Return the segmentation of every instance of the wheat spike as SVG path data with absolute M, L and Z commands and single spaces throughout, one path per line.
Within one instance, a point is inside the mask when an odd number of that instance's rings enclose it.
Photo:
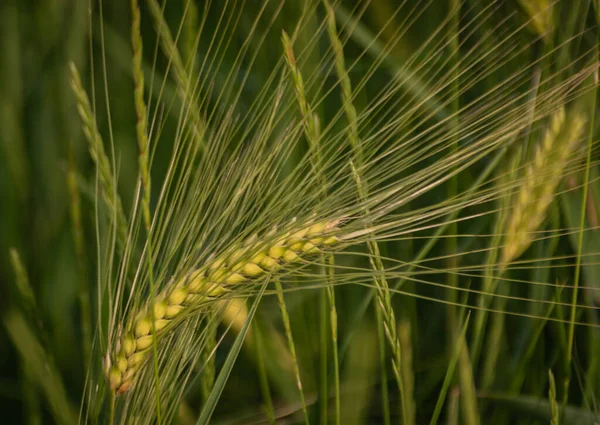
M 278 271 L 287 265 L 298 263 L 303 256 L 320 252 L 322 248 L 337 244 L 341 239 L 334 234 L 339 231 L 340 220 L 318 222 L 304 226 L 300 226 L 298 231 L 287 233 L 268 246 L 259 245 L 255 242 L 225 256 L 213 259 L 203 267 L 193 271 L 169 285 L 167 290 L 157 296 L 152 303 L 148 304 L 134 315 L 134 319 L 126 322 L 121 337 L 113 354 L 107 373 L 111 388 L 118 394 L 126 392 L 133 384 L 136 376 L 149 356 L 154 338 L 158 338 L 168 332 L 175 319 L 181 319 L 185 312 L 219 298 L 228 292 L 231 286 L 251 282 Z M 154 323 L 152 323 L 151 305 L 153 309 Z
M 566 121 L 566 114 L 563 106 L 553 117 L 540 146 L 538 146 L 534 158 L 525 170 L 524 182 L 515 196 L 514 206 L 507 223 L 505 240 L 502 253 L 502 264 L 506 265 L 520 256 L 529 246 L 533 240 L 533 232 L 540 227 L 545 217 L 547 210 L 554 198 L 555 191 L 562 178 L 564 170 L 572 153 L 576 149 L 584 123 L 583 115 L 574 113 Z

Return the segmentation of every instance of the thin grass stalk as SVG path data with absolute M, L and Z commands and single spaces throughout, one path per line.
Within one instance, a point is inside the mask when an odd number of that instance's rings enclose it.
M 492 340 L 501 336 L 501 331 L 497 327 L 504 322 L 496 320 L 501 313 L 497 312 L 494 316 L 494 320 L 491 332 L 485 332 L 488 320 L 490 304 L 493 302 L 498 280 L 502 278 L 503 270 L 497 271 L 498 259 L 502 245 L 502 235 L 506 226 L 507 212 L 510 205 L 510 193 L 499 201 L 499 211 L 495 221 L 494 232 L 486 262 L 486 268 L 478 304 L 480 308 L 475 314 L 473 337 L 471 348 L 471 362 L 476 370 L 478 369 L 481 349 L 485 336 L 491 335 Z M 488 348 L 486 352 L 488 356 L 483 374 L 483 388 L 487 388 L 490 377 L 494 376 L 495 361 L 499 347 L 499 341 L 487 343 Z M 520 163 L 522 151 L 519 147 L 510 159 L 507 169 L 502 171 L 505 173 L 499 181 L 499 185 L 509 184 L 518 177 L 517 172 Z
M 454 374 L 459 357 L 465 343 L 466 335 L 470 319 L 470 313 L 467 313 L 467 316 L 462 327 L 461 333 L 459 334 L 458 338 L 455 342 L 455 346 L 449 362 L 448 368 L 436 403 L 432 417 L 430 421 L 430 425 L 437 425 L 440 416 L 450 387 L 454 378 Z M 453 402 L 452 392 L 451 397 L 448 401 L 449 405 L 451 406 Z
M 384 425 L 391 425 L 390 408 L 389 393 L 388 384 L 387 357 L 386 353 L 387 341 L 383 328 L 383 320 L 381 310 L 376 307 L 375 311 L 377 331 L 378 341 L 379 361 L 381 385 L 381 401 L 383 421 Z
M 30 284 L 29 277 L 20 255 L 17 249 L 13 247 L 9 251 L 11 267 L 12 267 L 15 277 L 15 283 L 23 304 L 25 310 L 32 315 L 38 314 L 37 304 L 33 290 Z
M 498 293 L 503 298 L 498 298 L 496 303 L 495 312 L 492 316 L 491 325 L 487 333 L 488 340 L 486 346 L 487 346 L 486 355 L 484 361 L 481 382 L 481 389 L 486 390 L 492 386 L 496 376 L 498 359 L 501 353 L 502 343 L 505 336 L 505 316 L 504 311 L 506 307 L 508 291 L 503 285 Z
M 303 389 L 299 367 L 297 355 L 288 312 L 286 305 L 280 280 L 278 276 L 273 277 L 275 285 L 278 302 L 280 308 L 288 345 L 293 362 L 293 367 L 297 385 L 299 392 L 305 424 L 309 425 L 309 419 L 306 402 Z
M 328 355 L 327 326 L 328 316 L 336 312 L 335 301 L 335 263 L 334 254 L 329 254 L 325 259 L 325 255 L 321 255 L 321 264 L 325 264 L 326 259 L 328 263 L 326 273 L 321 266 L 321 274 L 327 273 L 328 284 L 326 288 L 320 292 L 320 344 L 320 378 L 321 382 L 320 395 L 320 415 L 321 423 L 326 425 L 328 421 L 328 405 L 329 401 L 328 390 Z M 312 142 L 318 151 L 318 141 L 321 137 L 320 122 L 316 113 L 313 116 L 315 133 L 313 137 L 317 138 Z M 334 330 L 332 322 L 330 329 L 332 340 L 337 341 L 337 322 Z M 323 184 L 322 189 L 323 193 L 327 192 L 324 177 L 322 180 Z M 339 381 L 333 386 L 339 390 Z M 337 348 L 335 348 L 334 355 L 337 355 Z M 338 364 L 337 359 L 334 359 L 334 364 Z M 339 401 L 339 394 L 334 397 Z M 323 174 L 323 170 L 319 171 Z M 329 312 L 327 308 L 329 304 Z
M 453 135 L 451 149 L 453 153 L 457 153 L 459 146 L 459 139 L 458 139 L 460 123 L 460 68 L 459 55 L 460 13 L 461 9 L 460 0 L 451 0 L 448 6 L 452 15 L 451 24 L 448 32 L 450 55 L 452 59 L 452 82 L 450 88 L 452 92 L 450 131 Z M 458 248 L 457 239 L 453 235 L 458 235 L 458 225 L 456 221 L 452 221 L 448 227 L 448 237 L 446 241 L 447 252 L 452 253 L 457 252 Z M 453 302 L 456 298 L 456 291 L 455 289 L 458 285 L 458 276 L 454 273 L 449 273 L 447 281 L 449 289 L 448 295 Z M 458 175 L 454 175 L 448 182 L 448 198 L 452 198 L 456 196 L 458 192 Z M 449 303 L 449 313 L 450 317 L 449 326 L 457 327 L 455 307 Z M 454 256 L 450 256 L 448 260 L 448 267 L 452 270 L 456 270 L 458 257 Z
M 549 384 L 548 397 L 549 401 L 551 418 L 550 425 L 560 425 L 560 417 L 559 406 L 557 400 L 557 396 L 555 379 L 551 369 L 549 369 L 548 372 Z
M 22 53 L 27 41 L 20 34 L 19 27 L 23 26 L 19 1 L 5 1 L 2 5 L 2 13 L 0 20 L 2 27 L 0 34 L 0 49 L 3 53 L 2 66 L 0 70 L 0 79 L 4 83 L 2 92 L 0 96 L 0 126 L 3 136 L 0 141 L 0 145 L 5 159 L 4 166 L 8 171 L 7 176 L 15 189 L 13 193 L 18 197 L 19 208 L 26 208 L 26 198 L 31 192 L 33 164 L 29 163 L 27 155 L 26 135 L 20 125 L 24 121 L 25 100 L 23 82 L 26 77 L 21 73 L 26 61 Z
M 342 93 L 342 101 L 348 124 L 348 129 L 347 133 L 353 153 L 354 166 L 351 160 L 351 166 L 356 183 L 359 200 L 364 201 L 368 195 L 368 182 L 364 181 L 360 171 L 364 162 L 362 145 L 359 134 L 357 112 L 353 102 L 353 95 L 351 82 L 346 68 L 342 42 L 339 37 L 336 25 L 335 12 L 327 0 L 322 0 L 327 13 L 327 28 L 335 59 L 335 65 Z M 386 311 L 380 311 L 385 323 L 387 317 L 386 326 L 390 329 L 387 333 L 394 355 L 394 367 L 397 371 L 396 376 L 401 398 L 403 424 L 408 425 L 414 424 L 414 411 L 411 393 L 407 394 L 399 371 L 402 365 L 401 346 L 396 334 L 396 324 L 392 307 L 391 300 L 385 301 L 385 293 L 389 298 L 389 287 L 383 273 L 384 269 L 379 247 L 375 240 L 369 240 L 367 244 L 370 256 L 370 262 L 377 275 L 374 280 L 377 288 L 377 292 L 380 296 L 375 309 L 385 307 Z M 367 217 L 369 213 L 367 208 L 364 213 Z
M 38 425 L 42 423 L 41 408 L 39 393 L 36 384 L 36 376 L 32 367 L 26 364 L 21 365 L 22 381 L 22 395 L 25 408 L 24 416 L 27 418 L 29 425 Z M 10 248 L 10 260 L 13 271 L 15 275 L 15 282 L 26 311 L 36 320 L 37 312 L 35 296 L 29 282 L 29 278 L 24 265 L 21 260 L 19 253 L 15 248 Z
M 590 176 L 591 160 L 594 138 L 595 108 L 597 97 L 597 89 L 593 89 L 591 105 L 593 105 L 589 121 L 585 172 L 584 177 L 581 209 L 579 227 L 577 238 L 577 252 L 574 281 L 573 285 L 571 303 L 570 319 L 565 367 L 566 375 L 564 383 L 562 405 L 566 408 L 570 383 L 571 371 L 571 365 L 573 352 L 575 325 L 575 320 L 578 298 L 582 263 L 582 259 L 584 239 L 584 231 L 586 224 L 586 203 L 588 200 L 588 194 L 590 182 Z M 596 27 L 597 36 L 597 43 L 600 42 L 600 25 Z M 596 44 L 595 50 L 596 60 L 600 59 L 598 51 L 598 44 Z M 594 84 L 598 85 L 598 70 L 594 75 Z
M 487 257 L 485 274 L 483 279 L 483 283 L 481 291 L 483 293 L 479 296 L 478 303 L 479 308 L 475 313 L 474 330 L 472 336 L 471 346 L 472 362 L 476 369 L 479 363 L 480 354 L 485 334 L 484 330 L 486 326 L 489 314 L 488 309 L 496 289 L 498 277 L 495 275 L 496 263 L 497 265 L 499 251 L 501 244 L 501 236 L 493 236 L 491 243 L 491 249 Z M 499 219 L 495 228 L 497 231 L 501 231 Z
M 52 357 L 38 340 L 33 329 L 29 325 L 28 320 L 21 313 L 13 308 L 3 313 L 2 322 L 7 332 L 23 362 L 36 380 L 36 384 L 47 400 L 48 411 L 55 423 L 67 425 L 75 425 L 77 421 L 77 414 L 70 403 L 60 374 Z
M 338 347 L 338 328 L 337 313 L 335 297 L 335 291 L 333 286 L 328 286 L 327 291 L 329 302 L 329 312 L 332 341 L 332 351 L 334 375 L 334 422 L 336 425 L 340 425 L 341 409 L 340 385 Z M 329 282 L 335 282 L 335 257 L 331 254 L 328 258 L 329 262 L 328 268 L 329 278 Z
M 575 276 L 573 280 L 573 293 L 571 297 L 571 308 L 568 340 L 567 347 L 566 368 L 565 366 L 566 375 L 564 384 L 562 404 L 566 409 L 569 395 L 569 388 L 571 376 L 571 363 L 573 356 L 573 345 L 575 337 L 575 318 L 577 307 L 577 300 L 579 293 L 579 282 L 581 278 L 581 273 L 584 233 L 585 226 L 586 206 L 588 199 L 588 194 L 590 183 L 590 172 L 592 157 L 592 151 L 594 140 L 594 129 L 596 114 L 596 103 L 598 95 L 598 70 L 596 70 L 593 75 L 595 87 L 592 94 L 590 119 L 587 142 L 587 149 L 585 163 L 585 173 L 583 181 L 583 193 L 581 199 L 581 210 L 579 218 L 579 230 L 577 236 L 577 261 L 575 267 Z M 598 43 L 600 43 L 600 18 L 596 20 L 596 44 L 594 48 L 594 55 L 597 62 L 600 58 L 600 52 L 598 52 Z M 600 16 L 600 7 L 597 7 L 598 17 Z
M 81 201 L 79 191 L 77 184 L 77 171 L 72 145 L 69 145 L 69 156 L 67 176 L 67 185 L 69 194 L 70 204 L 69 212 L 72 224 L 74 245 L 79 271 L 78 297 L 82 332 L 82 352 L 85 370 L 89 370 L 92 348 L 92 333 L 90 293 L 88 288 L 87 269 L 87 265 L 85 257 L 85 240 L 81 212 Z
M 459 388 L 454 388 L 450 393 L 447 410 L 446 417 L 446 425 L 459 425 L 459 420 L 460 392 Z
M 83 87 L 79 73 L 72 62 L 70 66 L 72 80 L 71 81 L 73 91 L 77 99 L 77 106 L 80 117 L 83 123 L 84 133 L 88 141 L 88 147 L 91 157 L 95 164 L 99 174 L 100 185 L 102 190 L 102 194 L 116 228 L 117 236 L 116 240 L 119 251 L 122 254 L 128 239 L 127 222 L 120 198 L 117 192 L 116 180 L 112 170 L 111 163 L 104 149 L 102 138 L 98 130 L 94 114 L 87 95 Z
M 320 359 L 319 366 L 319 378 L 320 382 L 319 391 L 319 402 L 320 406 L 319 415 L 319 421 L 321 425 L 326 425 L 328 420 L 328 378 L 327 374 L 328 368 L 328 337 L 330 330 L 328 327 L 328 305 L 332 300 L 330 293 L 330 289 L 329 287 L 324 290 L 321 290 L 319 294 L 319 355 Z
M 324 176 L 321 152 L 319 144 L 319 124 L 314 115 L 311 106 L 306 97 L 304 80 L 301 72 L 297 65 L 292 42 L 287 34 L 284 30 L 282 33 L 282 42 L 288 71 L 293 83 L 294 91 L 302 119 L 303 130 L 309 146 L 311 158 L 311 164 L 314 174 L 318 178 L 321 183 L 322 196 L 326 196 L 327 183 Z
M 543 318 L 539 320 L 539 322 L 535 330 L 530 339 L 528 346 L 515 374 L 515 377 L 512 381 L 509 390 L 514 393 L 519 393 L 521 390 L 527 374 L 530 361 L 533 356 L 535 351 L 538 346 L 537 344 L 541 337 L 548 321 L 557 305 L 554 303 L 549 303 Z M 561 287 L 557 287 L 555 298 L 560 299 Z
M 459 0 L 451 0 L 448 5 L 451 16 L 450 25 L 448 31 L 450 61 L 452 77 L 450 89 L 452 93 L 450 129 L 453 135 L 451 148 L 454 153 L 458 152 L 460 119 L 460 62 L 459 58 L 460 48 L 460 18 L 461 6 Z M 447 324 L 448 334 L 451 341 L 456 339 L 458 326 L 458 321 L 456 307 L 458 277 L 457 273 L 448 273 L 447 278 L 448 292 L 447 296 L 449 301 L 447 308 L 448 323 Z M 458 235 L 458 223 L 454 220 L 449 223 L 448 230 L 448 237 L 445 244 L 448 253 L 458 252 L 458 239 L 452 235 Z M 456 197 L 458 191 L 458 175 L 454 175 L 448 182 L 448 198 Z M 450 270 L 456 270 L 458 263 L 458 256 L 450 255 L 447 261 Z M 473 367 L 462 360 L 459 364 L 460 376 L 466 375 L 469 371 L 462 371 L 463 367 Z M 461 388 L 464 392 L 465 381 L 460 380 Z M 463 405 L 468 402 L 466 398 L 461 397 Z
M 254 319 L 258 306 L 264 295 L 268 283 L 265 280 L 262 284 L 258 293 L 255 298 L 242 327 L 232 346 L 225 360 L 209 396 L 201 411 L 196 424 L 199 425 L 208 425 L 220 397 L 239 353 L 250 328 L 251 323 Z
M 480 419 L 477 400 L 477 391 L 475 385 L 472 366 L 467 345 L 463 344 L 460 351 L 458 363 L 459 367 L 460 394 L 464 425 L 480 425 Z
M 506 225 L 508 204 L 510 200 L 510 196 L 505 196 L 500 203 L 500 210 L 496 219 L 494 230 L 494 234 L 486 262 L 486 269 L 480 296 L 478 300 L 478 305 L 480 308 L 475 314 L 473 337 L 471 345 L 471 355 L 472 363 L 476 369 L 479 364 L 480 354 L 483 341 L 486 332 L 484 332 L 487 322 L 489 314 L 488 310 L 497 287 L 497 281 L 501 278 L 501 274 L 497 270 L 497 265 L 499 256 L 502 246 L 502 235 Z M 503 179 L 500 180 L 501 184 L 509 184 L 511 180 L 518 178 L 516 173 L 521 156 L 521 149 L 518 149 L 509 161 L 508 172 Z
M 402 367 L 401 374 L 403 382 L 403 386 L 406 393 L 408 395 L 406 407 L 407 411 L 406 415 L 409 419 L 410 423 L 416 423 L 416 408 L 413 396 L 415 379 L 413 367 L 413 349 L 411 331 L 411 323 L 407 320 L 401 320 L 398 327 L 398 337 L 402 352 Z
M 265 364 L 265 353 L 263 336 L 259 326 L 256 321 L 253 321 L 252 325 L 252 335 L 254 335 L 259 380 L 263 401 L 265 404 L 265 412 L 267 416 L 267 420 L 270 425 L 275 425 L 275 414 L 268 377 Z
M 321 149 L 319 145 L 320 135 L 320 126 L 316 114 L 312 113 L 312 108 L 306 96 L 302 74 L 296 65 L 296 61 L 291 41 L 285 31 L 281 34 L 287 66 L 293 81 L 296 98 L 303 120 L 303 127 L 305 136 L 309 144 L 313 171 L 321 183 L 322 198 L 327 195 L 327 183 L 325 179 L 324 166 L 320 153 Z M 334 262 L 333 255 L 329 255 L 328 260 L 330 264 L 328 288 L 321 295 L 321 371 L 320 375 L 321 379 L 321 423 L 327 423 L 328 388 L 327 381 L 327 343 L 325 335 L 327 316 L 325 295 L 329 302 L 330 312 L 337 317 L 335 312 L 334 275 Z M 331 325 L 332 339 L 337 340 L 337 331 Z M 335 382 L 335 388 L 339 390 L 339 382 Z M 324 264 L 325 256 L 321 255 L 322 264 Z M 339 401 L 339 393 L 334 396 Z M 334 359 L 334 364 L 338 363 L 337 359 Z M 337 423 L 340 417 L 335 417 Z M 333 355 L 337 355 L 336 349 Z
M 132 70 L 134 85 L 134 101 L 136 113 L 136 131 L 139 153 L 138 161 L 139 175 L 142 185 L 142 212 L 147 235 L 146 258 L 151 299 L 155 298 L 156 292 L 153 274 L 153 261 L 152 222 L 150 209 L 151 187 L 151 180 L 149 170 L 149 144 L 147 118 L 147 108 L 144 99 L 144 76 L 142 68 L 143 52 L 143 45 L 140 30 L 141 21 L 139 5 L 137 0 L 131 0 L 132 20 Z M 154 336 L 152 343 L 157 421 L 160 425 L 162 421 L 160 395 L 158 356 L 158 351 L 156 337 L 154 310 L 151 310 L 152 335 Z

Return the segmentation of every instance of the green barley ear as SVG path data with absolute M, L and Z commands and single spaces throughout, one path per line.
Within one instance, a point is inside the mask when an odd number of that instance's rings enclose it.
M 556 190 L 572 157 L 572 153 L 577 149 L 580 137 L 585 121 L 583 116 L 579 113 L 574 112 L 568 117 L 563 106 L 551 119 L 548 127 L 540 144 L 537 148 L 534 157 L 526 167 L 523 183 L 514 197 L 514 203 L 507 219 L 506 233 L 501 256 L 501 263 L 504 267 L 522 255 L 532 242 L 534 237 L 533 233 L 539 229 L 545 218 L 547 210 L 554 199 Z
M 373 280 L 375 285 L 377 317 L 378 326 L 383 329 L 393 354 L 392 367 L 400 395 L 401 412 L 404 424 L 411 425 L 415 424 L 415 412 L 413 394 L 413 383 L 405 377 L 408 375 L 406 361 L 410 361 L 410 353 L 404 354 L 403 341 L 407 347 L 407 337 L 402 341 L 397 325 L 390 294 L 390 289 L 385 274 L 380 248 L 376 240 L 371 238 L 367 243 L 371 266 L 375 276 Z M 340 84 L 342 95 L 342 102 L 347 122 L 347 135 L 352 153 L 352 158 L 349 162 L 359 201 L 363 202 L 369 195 L 368 183 L 365 178 L 361 169 L 365 163 L 363 146 L 359 135 L 358 114 L 353 99 L 352 85 L 346 67 L 342 43 L 339 37 L 335 20 L 335 12 L 327 0 L 322 0 L 327 14 L 327 28 L 335 60 L 335 66 Z M 364 212 L 366 222 L 370 225 L 369 220 L 370 212 L 367 208 Z M 407 355 L 407 359 L 403 358 Z
M 137 120 L 136 127 L 136 131 L 139 153 L 139 173 L 143 189 L 142 203 L 144 220 L 147 231 L 149 232 L 151 219 L 150 208 L 151 183 L 150 176 L 149 152 L 150 148 L 148 135 L 147 112 L 147 108 L 144 99 L 144 76 L 142 68 L 143 44 L 140 31 L 141 19 L 139 6 L 137 0 L 131 0 L 132 18 L 132 66 L 134 86 L 134 100 Z
M 117 245 L 122 253 L 127 240 L 127 222 L 120 198 L 117 192 L 117 186 L 115 177 L 108 157 L 104 148 L 104 144 L 96 123 L 96 119 L 86 92 L 84 88 L 78 71 L 74 63 L 70 63 L 71 77 L 71 85 L 77 101 L 77 106 L 80 117 L 83 123 L 83 130 L 87 140 L 90 155 L 96 165 L 98 172 L 103 197 L 110 213 L 110 216 L 114 218 L 117 231 Z

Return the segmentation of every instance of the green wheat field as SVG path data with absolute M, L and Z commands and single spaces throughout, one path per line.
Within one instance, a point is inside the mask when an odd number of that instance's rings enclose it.
M 600 120 L 596 117 L 600 47 L 600 1 L 587 0 L 1 0 L 0 9 L 0 419 L 1 424 L 118 425 L 134 424 L 473 425 L 600 425 Z

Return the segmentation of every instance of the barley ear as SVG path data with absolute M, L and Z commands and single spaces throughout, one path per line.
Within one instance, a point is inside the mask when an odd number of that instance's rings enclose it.
M 367 243 L 371 266 L 375 274 L 373 279 L 375 284 L 376 298 L 375 307 L 378 311 L 378 326 L 383 326 L 385 335 L 393 352 L 392 366 L 400 394 L 403 419 L 403 424 L 410 425 L 415 424 L 415 412 L 412 385 L 403 377 L 406 367 L 403 363 L 401 342 L 399 338 L 395 316 L 391 300 L 389 285 L 384 274 L 384 268 L 378 243 L 370 238 Z M 368 195 L 368 186 L 360 171 L 364 161 L 362 145 L 358 130 L 357 112 L 353 102 L 352 85 L 346 69 L 342 43 L 338 36 L 335 18 L 335 12 L 327 0 L 322 0 L 327 13 L 327 28 L 335 58 L 335 64 L 342 91 L 342 100 L 346 117 L 349 125 L 347 133 L 354 159 L 350 161 L 350 167 L 357 189 L 358 197 L 361 202 L 365 200 Z M 369 210 L 365 209 L 364 214 L 368 223 Z
M 71 61 L 70 66 L 72 79 L 71 84 L 74 93 L 76 97 L 78 111 L 83 123 L 83 130 L 88 142 L 89 151 L 98 171 L 103 197 L 112 217 L 116 220 L 117 238 L 117 245 L 122 253 L 127 240 L 127 221 L 125 216 L 120 198 L 117 191 L 116 179 L 110 164 L 110 161 L 104 149 L 103 141 L 98 129 L 92 108 L 87 95 L 83 87 L 79 73 L 75 65 Z
M 515 260 L 529 247 L 533 240 L 533 232 L 539 229 L 545 218 L 547 210 L 554 199 L 556 190 L 562 178 L 564 171 L 577 148 L 585 120 L 581 113 L 572 113 L 567 121 L 564 106 L 551 117 L 549 126 L 545 133 L 541 143 L 537 148 L 534 157 L 526 167 L 524 173 L 523 182 L 514 197 L 512 209 L 507 220 L 504 243 L 502 248 L 501 261 L 502 267 Z
M 139 172 L 143 189 L 142 206 L 145 224 L 149 232 L 151 222 L 150 209 L 150 201 L 151 185 L 149 169 L 149 145 L 147 119 L 147 108 L 144 99 L 144 76 L 142 68 L 143 46 L 140 30 L 140 10 L 137 0 L 131 0 L 132 16 L 132 64 L 134 87 L 134 100 L 137 120 L 136 125 L 136 130 L 139 153 Z
M 320 183 L 321 196 L 325 197 L 327 193 L 327 184 L 320 149 L 320 124 L 317 115 L 312 112 L 312 108 L 306 97 L 302 74 L 297 65 L 292 44 L 286 32 L 282 32 L 282 41 L 284 49 L 284 54 L 288 70 L 292 78 L 296 98 L 303 120 L 304 133 L 310 147 L 312 168 Z M 276 278 L 277 295 L 290 351 L 293 361 L 293 366 L 300 395 L 305 422 L 308 425 L 309 421 L 301 380 L 289 318 L 280 282 Z M 330 308 L 335 313 L 335 297 L 332 285 L 326 290 Z M 333 283 L 333 254 L 330 258 L 329 283 Z M 326 381 L 321 381 L 322 387 L 322 396 L 326 398 L 327 386 Z M 328 315 L 326 310 L 322 309 L 321 312 L 324 318 Z M 325 356 L 326 343 L 320 355 Z M 323 254 L 320 262 L 325 263 Z
M 339 220 L 331 220 L 307 224 L 277 237 L 269 243 L 254 241 L 237 250 L 232 250 L 221 257 L 213 258 L 202 267 L 192 271 L 166 285 L 164 290 L 154 297 L 150 298 L 142 308 L 135 312 L 121 324 L 121 331 L 110 359 L 110 364 L 106 372 L 112 390 L 119 394 L 126 392 L 132 387 L 139 372 L 146 362 L 154 343 L 169 332 L 191 312 L 205 306 L 210 306 L 215 301 L 235 288 L 252 284 L 287 267 L 291 267 L 298 264 L 302 258 L 338 244 L 340 240 Z

